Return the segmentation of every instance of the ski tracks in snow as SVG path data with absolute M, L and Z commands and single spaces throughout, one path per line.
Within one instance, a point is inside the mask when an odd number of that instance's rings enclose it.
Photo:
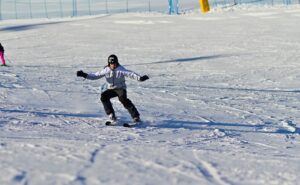
M 87 170 L 95 163 L 96 157 L 101 149 L 105 147 L 105 145 L 103 145 L 99 148 L 97 148 L 91 151 L 90 153 L 90 157 L 86 165 L 82 166 L 84 167 L 80 169 L 79 170 L 76 175 L 76 177 L 74 181 L 69 184 L 73 184 L 71 185 L 75 184 L 85 185 L 87 184 L 86 180 L 88 179 L 83 175 L 86 170 Z
M 205 177 L 207 181 L 215 185 L 230 185 L 230 184 L 223 180 L 221 176 L 220 177 L 219 172 L 213 165 L 206 161 L 201 159 L 197 154 L 197 151 L 195 150 L 193 150 L 193 154 L 195 158 L 198 162 L 198 168 L 202 175 Z

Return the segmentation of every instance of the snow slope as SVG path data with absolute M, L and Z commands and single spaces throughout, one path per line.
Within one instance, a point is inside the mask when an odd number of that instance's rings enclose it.
M 175 16 L 151 13 L 122 14 L 66 19 L 4 21 L 0 22 L 1 42 L 6 50 L 7 63 L 12 67 L 0 67 L 0 184 L 48 185 L 147 184 L 193 184 L 230 185 L 243 184 L 247 185 L 268 184 L 292 185 L 299 184 L 300 158 L 299 138 L 300 106 L 300 34 L 299 30 L 300 12 L 299 7 L 277 8 L 218 10 L 207 14 L 193 13 Z M 129 69 L 150 76 L 150 80 L 143 82 L 127 81 L 129 98 L 133 101 L 141 113 L 144 123 L 137 128 L 109 127 L 104 126 L 105 114 L 99 99 L 99 88 L 105 80 L 90 81 L 75 77 L 76 71 L 81 69 L 87 72 L 93 72 L 102 69 L 108 56 L 113 53 L 117 54 L 121 63 Z M 124 120 L 130 120 L 129 115 L 117 99 L 112 99 L 118 117 Z

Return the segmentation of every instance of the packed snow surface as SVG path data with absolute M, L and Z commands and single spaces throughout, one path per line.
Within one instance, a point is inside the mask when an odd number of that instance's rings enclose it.
M 218 10 L 205 14 L 194 12 L 172 16 L 155 13 L 135 13 L 60 19 L 14 20 L 0 22 L 0 41 L 5 48 L 5 54 L 9 67 L 0 67 L 0 184 L 49 185 L 147 184 L 156 185 L 162 184 L 199 185 L 293 185 L 300 184 L 300 129 L 300 12 L 299 7 L 278 7 L 274 8 Z M 103 124 L 107 118 L 100 101 L 100 87 L 106 81 L 103 79 L 92 81 L 76 77 L 76 71 L 95 72 L 100 70 L 106 65 L 108 56 L 113 53 L 118 55 L 120 63 L 129 69 L 143 75 L 149 75 L 150 80 L 143 82 L 127 79 L 128 95 L 140 112 L 143 123 L 135 128 L 125 128 L 121 126 L 108 127 Z M 132 120 L 127 111 L 117 99 L 112 99 L 118 118 L 124 121 Z

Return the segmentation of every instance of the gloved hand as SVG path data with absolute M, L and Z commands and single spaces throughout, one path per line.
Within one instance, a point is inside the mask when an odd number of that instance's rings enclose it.
M 81 70 L 79 71 L 77 71 L 77 76 L 80 77 L 87 78 L 88 74 L 84 72 Z
M 144 81 L 149 79 L 150 78 L 146 75 L 145 75 L 141 77 L 140 80 L 141 81 L 143 82 Z

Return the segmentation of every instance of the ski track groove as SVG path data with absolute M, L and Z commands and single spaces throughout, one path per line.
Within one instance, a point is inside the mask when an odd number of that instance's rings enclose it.
M 24 183 L 22 184 L 27 185 L 28 183 L 28 182 L 26 178 L 27 174 L 27 172 L 23 171 L 21 171 L 21 173 L 14 176 L 13 181 L 15 183 L 22 183 L 24 180 Z
M 41 89 L 35 88 L 31 88 L 33 89 L 29 89 L 27 90 L 32 90 L 33 91 L 33 95 L 38 95 L 35 93 L 40 93 L 44 94 L 48 97 L 48 101 L 49 100 L 52 102 L 56 102 L 56 100 L 52 98 L 49 92 L 49 91 Z
M 218 102 L 213 102 L 217 108 L 218 107 L 222 109 L 222 110 L 226 110 L 227 113 L 232 114 L 237 111 L 238 112 L 243 113 L 250 116 L 254 116 L 256 118 L 262 123 L 266 122 L 265 121 L 265 120 L 269 120 L 271 119 L 275 121 L 279 121 L 277 119 L 273 118 L 268 115 L 264 115 L 263 117 L 259 117 L 256 115 L 259 115 L 251 110 L 246 110 L 239 107 L 237 107 L 233 105 L 229 105 Z M 280 90 L 277 93 L 274 89 L 274 92 L 271 90 L 258 90 L 259 93 L 254 96 L 259 96 L 266 94 L 264 93 L 268 93 L 273 92 L 272 95 L 275 95 L 273 96 L 279 98 L 281 97 L 287 93 L 293 93 L 288 91 L 286 92 L 285 93 L 283 89 L 281 93 Z M 278 109 L 279 108 L 283 107 L 282 109 L 286 108 L 296 110 L 294 111 L 298 111 L 298 108 L 296 107 L 292 107 L 287 105 L 283 105 L 277 102 L 274 102 Z M 253 93 L 251 91 L 251 89 L 248 90 L 251 92 L 246 91 L 245 94 Z M 236 90 L 232 88 L 230 88 L 226 89 L 226 88 L 223 89 L 228 90 Z M 194 87 L 197 89 L 201 89 L 204 87 Z M 194 100 L 186 99 L 188 101 L 192 101 Z M 172 87 L 175 88 L 179 88 L 176 86 Z M 178 90 L 179 94 L 183 92 L 179 91 Z M 261 107 L 261 111 L 262 110 L 265 108 Z M 242 89 L 235 89 L 238 90 L 244 90 Z M 259 97 L 257 97 L 258 100 Z M 246 90 L 248 89 L 243 89 Z
M 259 126 L 259 125 L 262 126 L 269 127 L 271 126 L 271 128 L 276 128 L 281 125 L 274 124 L 279 120 L 271 116 L 263 114 L 264 115 L 257 116 L 260 115 L 251 111 L 243 110 L 239 108 L 235 107 L 232 107 L 228 105 L 222 104 L 223 105 L 216 104 L 216 106 L 220 107 L 224 110 L 226 110 L 223 112 L 226 112 L 230 114 L 234 114 L 234 111 L 237 111 L 241 113 L 248 114 L 242 117 L 253 116 L 262 123 L 264 124 L 262 125 L 260 125 L 261 124 L 257 122 L 256 125 Z M 271 125 L 265 125 L 266 121 L 266 120 L 271 120 L 275 123 Z M 228 110 L 231 109 L 232 111 Z M 238 113 L 237 115 L 239 115 Z
M 92 167 L 95 163 L 96 158 L 99 153 L 105 146 L 104 145 L 99 148 L 94 149 L 91 153 L 90 151 L 90 157 L 88 158 L 88 162 L 87 164 L 82 167 L 84 168 L 79 169 L 75 178 L 73 181 L 74 182 L 68 183 L 71 185 L 78 183 L 82 185 L 86 185 L 87 184 L 86 182 L 87 178 L 83 175 L 82 174 L 87 170 Z
M 173 168 L 169 168 L 164 166 L 148 160 L 140 159 L 139 162 L 139 164 L 144 164 L 144 166 L 152 167 L 158 169 L 158 170 L 162 170 L 170 174 L 177 173 L 175 174 L 180 174 L 187 177 L 191 178 L 197 181 L 201 181 L 202 179 L 201 177 L 191 174 L 184 172 L 179 169 Z
M 208 181 L 215 185 L 232 185 L 222 180 L 222 178 L 219 174 L 218 170 L 209 163 L 208 162 L 203 160 L 199 158 L 196 152 L 196 150 L 193 150 L 193 154 L 195 158 L 199 163 L 199 164 L 198 168 L 200 172 L 206 179 Z
M 271 149 L 276 149 L 276 150 L 279 148 L 266 144 L 257 142 L 253 142 L 243 141 L 248 143 L 251 144 L 255 145 L 253 146 L 258 146 Z

